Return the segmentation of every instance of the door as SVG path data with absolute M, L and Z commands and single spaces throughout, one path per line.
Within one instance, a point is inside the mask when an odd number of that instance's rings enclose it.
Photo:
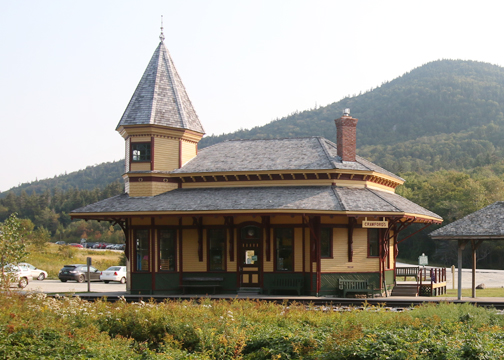
M 238 266 L 240 287 L 260 287 L 262 272 L 262 231 L 261 227 L 254 225 L 249 225 L 242 227 L 240 234 L 238 252 Z

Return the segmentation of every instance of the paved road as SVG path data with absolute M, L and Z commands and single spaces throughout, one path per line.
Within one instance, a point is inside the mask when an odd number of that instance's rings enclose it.
M 28 291 L 39 291 L 49 293 L 87 292 L 88 287 L 88 283 L 78 283 L 74 281 L 69 281 L 64 283 L 59 280 L 46 280 L 41 281 L 35 280 L 30 281 L 28 286 L 23 290 Z M 126 285 L 114 282 L 107 284 L 100 282 L 91 282 L 90 287 L 91 292 L 98 292 L 102 293 L 126 291 Z

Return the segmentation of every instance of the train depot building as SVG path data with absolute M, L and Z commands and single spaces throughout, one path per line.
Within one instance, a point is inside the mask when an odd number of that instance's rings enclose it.
M 125 138 L 125 190 L 123 194 L 74 210 L 70 215 L 75 219 L 109 221 L 121 225 L 125 233 L 128 276 L 127 290 L 132 294 L 197 294 L 216 293 L 233 294 L 247 292 L 264 294 L 341 295 L 341 284 L 348 280 L 360 280 L 368 289 L 355 288 L 356 292 L 370 290 L 378 296 L 394 286 L 398 233 L 413 223 L 433 224 L 442 222 L 441 217 L 396 194 L 395 189 L 405 180 L 356 155 L 356 128 L 358 120 L 351 117 L 348 110 L 334 122 L 338 133 L 336 143 L 321 137 L 226 141 L 198 150 L 198 143 L 205 133 L 161 37 L 160 41 L 116 129 Z

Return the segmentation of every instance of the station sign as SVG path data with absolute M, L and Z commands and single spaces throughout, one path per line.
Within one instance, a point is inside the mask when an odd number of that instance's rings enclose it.
M 368 221 L 367 218 L 362 222 L 362 227 L 365 228 L 388 228 L 388 221 L 382 220 L 384 221 Z

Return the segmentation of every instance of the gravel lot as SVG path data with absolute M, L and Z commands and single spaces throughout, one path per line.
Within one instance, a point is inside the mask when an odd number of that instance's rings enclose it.
M 28 286 L 22 290 L 29 291 L 39 291 L 49 293 L 87 292 L 88 288 L 88 283 L 78 283 L 74 281 L 69 281 L 64 283 L 59 280 L 46 280 L 41 281 L 37 280 L 31 280 Z M 99 292 L 101 293 L 126 291 L 126 284 L 121 284 L 118 282 L 112 282 L 108 284 L 101 282 L 90 282 L 90 288 L 91 292 Z

